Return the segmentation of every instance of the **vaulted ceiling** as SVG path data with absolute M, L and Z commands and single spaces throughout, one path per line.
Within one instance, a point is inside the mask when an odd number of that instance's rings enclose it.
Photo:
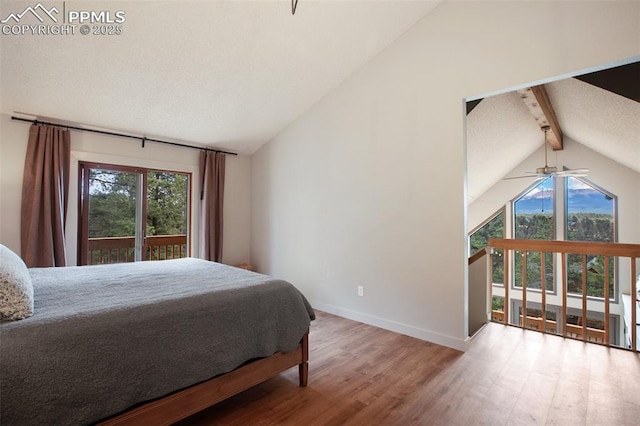
M 0 36 L 1 68 L 1 109 L 6 114 L 22 112 L 42 118 L 52 118 L 138 134 L 211 146 L 246 154 L 254 152 L 433 9 L 441 1 L 358 1 L 300 0 L 293 16 L 289 0 L 273 1 L 166 1 L 96 2 L 96 6 L 114 14 L 121 9 L 126 17 L 119 35 L 76 34 L 69 36 L 4 35 Z M 22 11 L 34 2 L 1 2 L 0 19 Z M 33 16 L 25 15 L 22 23 L 38 23 Z M 61 1 L 44 3 L 49 6 L 57 5 L 63 10 Z M 74 6 L 73 2 L 66 2 L 67 13 Z
M 276 1 L 150 1 L 94 3 L 112 12 L 125 11 L 126 18 L 120 35 L 77 34 L 70 36 L 1 35 L 0 40 L 0 112 L 12 115 L 31 116 L 219 148 L 250 155 L 434 9 L 442 1 L 360 1 L 300 0 L 294 16 L 288 0 Z M 629 72 L 631 81 L 635 81 L 635 101 L 619 93 L 629 89 L 629 83 L 618 89 L 597 87 L 598 74 L 548 83 L 545 87 L 564 135 L 640 172 L 640 114 L 637 93 L 639 87 L 637 67 Z M 472 198 L 480 195 L 543 144 L 543 134 L 516 91 L 482 100 L 467 116 L 468 191 Z M 0 20 L 21 11 L 33 2 L 0 2 Z M 24 16 L 25 23 L 37 23 L 33 16 Z M 67 10 L 73 7 L 73 2 L 66 2 Z M 47 5 L 61 4 L 52 0 Z
M 544 85 L 545 89 L 563 135 L 615 161 L 640 173 L 640 61 L 597 72 L 559 80 Z M 470 201 L 478 197 L 510 172 L 517 165 L 539 149 L 544 143 L 544 133 L 519 93 L 512 91 L 468 104 L 467 127 L 468 190 Z

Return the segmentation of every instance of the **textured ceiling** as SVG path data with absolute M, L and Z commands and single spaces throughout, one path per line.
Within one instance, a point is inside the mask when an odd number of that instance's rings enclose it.
M 574 78 L 568 78 L 544 85 L 565 138 L 569 138 L 611 159 L 640 173 L 640 103 Z M 542 146 L 544 142 L 544 134 L 516 92 L 508 93 L 486 98 L 476 105 L 467 116 L 467 166 L 469 203 L 476 199 Z M 540 166 L 545 165 L 541 156 Z
M 358 1 L 300 0 L 295 15 L 291 15 L 289 0 L 274 1 L 187 1 L 84 2 L 82 7 L 92 4 L 93 10 L 126 11 L 121 35 L 25 36 L 1 35 L 1 112 L 9 114 L 20 112 L 111 129 L 211 146 L 247 154 L 251 154 L 393 41 L 436 6 L 439 1 Z M 1 18 L 20 12 L 34 2 L 1 1 Z M 61 2 L 46 2 L 47 7 L 57 3 L 62 8 Z M 73 2 L 66 2 L 66 8 L 73 8 Z
M 640 103 L 575 79 L 567 79 L 546 85 L 547 91 L 565 135 L 570 138 L 607 157 L 640 173 Z M 640 85 L 640 74 L 635 84 Z
M 148 136 L 206 145 L 250 155 L 438 5 L 439 1 L 362 1 L 300 0 L 295 16 L 290 15 L 290 1 L 239 1 L 177 1 L 91 2 L 95 10 L 126 11 L 122 35 L 25 36 L 1 35 L 0 40 L 0 111 L 9 115 L 18 112 Z M 566 136 L 629 167 L 640 171 L 640 116 L 639 103 L 572 78 L 545 85 Z M 471 199 L 478 197 L 542 145 L 544 136 L 515 92 L 484 99 L 469 113 L 467 126 L 468 190 Z M 0 19 L 23 10 L 34 2 L 0 1 Z M 46 6 L 59 5 L 63 2 L 47 1 Z M 74 2 L 65 2 L 72 9 Z
M 501 95 L 485 98 L 467 115 L 467 176 L 468 194 L 471 201 L 481 195 L 502 178 L 518 164 L 528 157 L 542 145 L 544 135 L 526 106 L 516 92 L 511 92 Z

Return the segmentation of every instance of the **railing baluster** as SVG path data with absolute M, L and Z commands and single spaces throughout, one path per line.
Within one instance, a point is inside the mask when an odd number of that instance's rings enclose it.
M 504 299 L 503 303 L 504 325 L 509 324 L 509 291 L 511 278 L 509 268 L 509 257 L 510 250 L 505 249 L 504 252 Z
M 637 304 L 636 299 L 637 295 L 636 280 L 637 275 L 636 266 L 636 257 L 630 257 L 631 265 L 631 287 L 630 285 L 631 292 L 630 296 L 631 322 L 631 342 L 632 348 L 631 348 L 634 352 L 638 352 L 637 345 L 637 327 L 638 321 L 636 313 L 637 311 Z
M 522 286 L 522 324 L 521 324 L 523 328 L 527 328 L 526 319 L 527 321 L 527 294 L 526 290 L 527 280 L 526 274 L 527 266 L 527 252 L 523 250 L 521 254 L 522 260 L 521 276 Z
M 561 262 L 562 286 L 562 325 L 561 323 L 562 336 L 567 336 L 567 254 L 563 254 Z
M 582 333 L 583 341 L 587 341 L 587 275 L 586 277 L 587 272 L 586 261 L 587 255 L 583 254 L 582 257 Z
M 609 320 L 610 310 L 609 287 L 610 286 L 609 277 L 609 256 L 604 256 L 604 294 L 604 307 L 605 311 L 604 316 L 605 316 L 604 321 L 604 335 L 605 343 L 608 347 L 610 344 L 610 318 Z
M 491 321 L 493 317 L 493 257 L 496 251 L 492 249 L 486 249 L 489 250 L 488 263 L 488 273 L 489 281 L 488 286 L 489 314 L 488 320 Z M 183 247 L 181 245 L 180 249 Z
M 545 263 L 546 259 L 546 252 L 540 252 L 541 258 L 541 305 L 542 327 L 542 332 L 546 334 L 546 267 Z

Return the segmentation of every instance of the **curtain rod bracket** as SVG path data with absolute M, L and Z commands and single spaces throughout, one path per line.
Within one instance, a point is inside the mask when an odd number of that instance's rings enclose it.
M 147 139 L 146 137 L 143 137 L 141 141 L 141 147 L 144 148 L 145 148 L 145 144 Z

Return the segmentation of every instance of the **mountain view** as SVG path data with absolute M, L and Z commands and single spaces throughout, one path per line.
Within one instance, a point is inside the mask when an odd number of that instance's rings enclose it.
M 580 180 L 575 178 L 567 178 L 568 195 L 567 202 L 568 211 L 572 213 L 585 213 L 612 214 L 613 208 L 613 199 L 604 193 L 597 190 Z M 553 209 L 553 194 L 552 179 L 547 179 L 541 183 L 518 200 L 516 204 L 516 213 L 524 214 L 531 213 L 547 213 L 551 214 Z

